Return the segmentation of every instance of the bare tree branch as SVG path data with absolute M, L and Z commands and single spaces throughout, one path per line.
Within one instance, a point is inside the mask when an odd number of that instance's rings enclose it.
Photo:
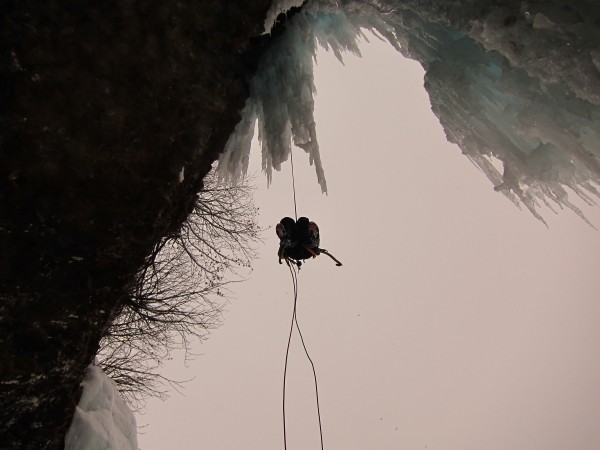
M 133 408 L 139 410 L 143 408 L 147 397 L 166 398 L 169 388 L 180 390 L 183 382 L 170 379 L 160 374 L 160 369 L 175 350 L 184 350 L 187 359 L 191 355 L 190 346 L 194 340 L 203 340 L 221 321 L 221 310 L 227 285 L 240 279 L 238 268 L 249 268 L 255 255 L 255 245 L 260 239 L 260 231 L 256 219 L 258 212 L 252 201 L 253 189 L 247 179 L 228 185 L 220 184 L 212 171 L 205 179 L 205 187 L 198 196 L 194 210 L 176 236 L 165 237 L 155 248 L 140 271 L 130 297 L 110 327 L 101 344 L 98 360 L 104 371 L 116 381 L 123 395 Z

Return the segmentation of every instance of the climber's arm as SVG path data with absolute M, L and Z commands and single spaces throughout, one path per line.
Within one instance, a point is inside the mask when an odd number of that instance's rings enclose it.
M 278 254 L 278 258 L 279 264 L 282 264 L 282 259 L 285 259 L 286 257 L 285 247 L 282 245 L 279 246 Z

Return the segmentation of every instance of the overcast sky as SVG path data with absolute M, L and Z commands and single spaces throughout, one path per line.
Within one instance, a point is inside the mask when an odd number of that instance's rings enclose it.
M 299 215 L 306 215 L 321 226 L 321 244 L 345 263 L 340 269 L 324 256 L 307 262 L 300 272 L 298 318 L 318 373 L 325 448 L 350 450 L 417 449 L 460 450 L 597 450 L 600 446 L 600 367 L 598 358 L 600 337 L 600 241 L 598 233 L 569 211 L 542 211 L 550 229 L 503 197 L 445 136 L 430 108 L 420 65 L 404 59 L 386 45 L 377 42 L 363 46 L 363 59 L 347 55 L 345 68 L 331 54 L 321 53 L 318 58 L 316 113 L 319 139 L 330 195 L 322 196 L 314 173 L 301 149 L 294 150 Z M 195 350 L 202 355 L 186 369 L 179 360 L 169 368 L 171 376 L 193 379 L 182 396 L 175 392 L 167 402 L 150 401 L 147 414 L 137 418 L 143 428 L 139 437 L 141 450 L 242 449 L 283 450 L 281 395 L 286 340 L 292 309 L 292 284 L 287 267 L 276 264 L 277 240 L 273 226 L 281 217 L 294 215 L 289 165 L 276 174 L 269 190 L 264 177 L 257 178 L 261 226 L 270 226 L 248 281 L 235 287 L 235 297 L 226 306 L 223 325 Z M 295 336 L 288 372 L 288 450 L 320 449 L 311 369 Z M 600 229 L 600 212 L 598 207 L 584 209 L 589 219 Z M 250 164 L 260 172 L 260 152 L 256 147 Z

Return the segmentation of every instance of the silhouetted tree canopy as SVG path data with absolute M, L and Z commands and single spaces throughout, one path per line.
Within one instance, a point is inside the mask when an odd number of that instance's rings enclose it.
M 145 399 L 151 396 L 165 398 L 169 386 L 177 389 L 182 383 L 161 375 L 160 369 L 164 362 L 170 359 L 174 350 L 184 350 L 186 358 L 191 355 L 190 346 L 192 341 L 205 339 L 209 331 L 220 324 L 221 310 L 228 284 L 241 279 L 236 269 L 249 266 L 255 255 L 254 245 L 259 239 L 259 229 L 256 220 L 258 212 L 252 201 L 252 188 L 247 179 L 225 184 L 219 182 L 213 170 L 207 177 L 204 189 L 199 193 L 193 212 L 176 235 L 164 238 L 155 248 L 137 277 L 131 296 L 112 323 L 101 342 L 98 358 L 100 367 L 116 382 L 127 401 L 136 409 L 143 407 Z

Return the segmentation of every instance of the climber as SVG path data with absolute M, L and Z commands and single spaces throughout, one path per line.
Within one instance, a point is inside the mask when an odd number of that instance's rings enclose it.
M 319 229 L 316 223 L 310 221 L 305 217 L 301 217 L 296 221 L 289 217 L 285 217 L 276 225 L 276 233 L 280 240 L 278 255 L 280 265 L 283 259 L 294 262 L 300 268 L 302 260 L 315 257 L 322 253 L 326 254 L 335 261 L 337 266 L 341 266 L 343 264 L 330 254 L 327 250 L 319 248 L 320 240 Z

